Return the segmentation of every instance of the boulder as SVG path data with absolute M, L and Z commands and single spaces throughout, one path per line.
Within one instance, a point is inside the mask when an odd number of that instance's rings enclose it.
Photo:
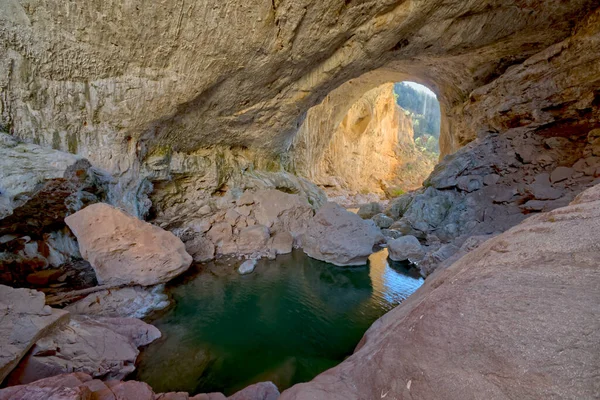
M 16 367 L 20 360 L 38 340 L 54 328 L 66 323 L 69 318 L 69 312 L 62 310 L 53 309 L 45 305 L 45 297 L 43 293 L 27 289 L 16 289 L 0 284 L 0 383 L 5 379 L 12 369 Z
M 270 238 L 270 229 L 263 225 L 254 225 L 242 229 L 237 240 L 238 251 L 243 254 L 248 254 L 257 251 L 263 251 L 267 248 L 267 244 Z
M 192 239 L 185 242 L 186 252 L 192 256 L 194 262 L 207 262 L 215 258 L 215 247 L 213 243 L 206 237 L 202 235 L 195 235 Z
M 285 231 L 276 233 L 271 239 L 269 243 L 269 249 L 273 250 L 277 255 L 292 253 L 294 242 L 294 238 L 291 233 Z
M 191 264 L 192 258 L 185 250 L 184 244 L 173 234 L 129 215 L 120 210 L 106 204 L 98 203 L 90 206 L 66 218 L 65 221 L 78 240 L 82 257 L 90 262 L 96 273 L 99 283 L 111 285 L 134 284 L 148 286 L 167 282 L 187 270 Z
M 183 392 L 175 392 L 154 394 L 150 386 L 145 383 L 136 381 L 120 381 L 116 380 L 102 381 L 82 372 L 75 372 L 42 379 L 28 384 L 8 387 L 0 390 L 0 400 L 227 400 L 226 396 L 221 393 L 205 393 L 192 396 Z M 279 392 L 276 386 L 271 382 L 261 382 L 249 386 L 237 392 L 228 398 L 234 400 L 276 400 L 279 396 Z
M 366 220 L 334 203 L 328 203 L 320 209 L 309 223 L 307 231 L 302 237 L 302 246 L 305 253 L 313 258 L 341 266 L 365 265 L 375 246 L 385 242 L 385 238 L 372 220 Z
M 255 259 L 250 259 L 245 261 L 240 265 L 238 269 L 238 273 L 242 275 L 251 274 L 254 270 L 257 264 L 257 260 Z
M 310 382 L 296 385 L 281 394 L 280 400 L 341 400 L 386 398 L 437 399 L 589 399 L 598 397 L 598 381 L 596 373 L 600 369 L 599 346 L 600 340 L 598 296 L 600 247 L 600 186 L 581 194 L 570 206 L 534 216 L 505 232 L 484 242 L 446 269 L 435 271 L 414 294 L 371 326 L 352 355 L 339 365 L 321 374 Z
M 377 202 L 373 202 L 361 205 L 357 213 L 361 218 L 366 219 L 370 219 L 374 217 L 374 216 L 383 212 L 383 208 L 381 204 Z
M 280 395 L 279 391 L 277 387 L 274 383 L 270 382 L 261 382 L 256 384 L 251 385 L 237 392 L 228 398 L 230 400 L 277 400 Z
M 409 261 L 417 264 L 423 258 L 425 253 L 422 246 L 416 237 L 408 235 L 409 236 L 404 236 L 388 241 L 389 258 L 395 261 Z
M 156 328 L 137 319 L 129 318 L 109 318 L 99 317 L 73 316 L 68 325 L 56 330 L 39 340 L 8 378 L 9 383 L 13 385 L 30 383 L 40 379 L 73 371 L 84 372 L 96 377 L 104 379 L 122 379 L 135 370 L 135 363 L 138 353 L 137 347 L 147 345 L 161 336 L 160 331 Z
M 103 317 L 115 317 L 144 318 L 154 311 L 164 309 L 170 305 L 169 297 L 164 293 L 164 285 L 159 285 L 152 288 L 141 287 L 137 286 L 133 287 L 116 288 L 109 290 L 104 290 L 90 294 L 84 298 L 69 305 L 64 308 L 73 315 L 82 314 Z
M 379 228 L 386 229 L 390 227 L 394 222 L 394 220 L 386 215 L 386 214 L 381 213 L 372 217 L 372 219 Z

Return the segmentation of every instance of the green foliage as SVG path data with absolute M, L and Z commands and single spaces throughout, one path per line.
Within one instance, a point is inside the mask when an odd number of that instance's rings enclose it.
M 439 103 L 436 97 L 428 93 L 416 90 L 405 83 L 397 83 L 394 88 L 397 104 L 404 109 L 407 115 L 411 116 L 413 122 L 414 136 L 416 143 L 419 138 L 426 138 L 416 145 L 421 148 L 424 148 L 431 152 L 439 154 L 439 141 L 441 118 L 441 112 Z
M 399 188 L 395 188 L 391 190 L 390 190 L 389 194 L 390 192 L 391 197 L 398 197 L 403 195 L 406 193 L 403 189 Z

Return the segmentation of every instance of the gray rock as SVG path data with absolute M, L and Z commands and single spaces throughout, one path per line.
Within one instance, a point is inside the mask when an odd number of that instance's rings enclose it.
M 365 265 L 375 246 L 385 242 L 385 238 L 372 220 L 366 220 L 334 203 L 328 203 L 320 209 L 309 223 L 308 229 L 302 237 L 302 246 L 305 253 L 314 258 L 340 266 Z
M 417 238 L 413 236 L 401 236 L 403 237 L 389 241 L 388 244 L 389 258 L 395 261 L 409 261 L 415 263 L 421 261 L 425 253 L 422 246 Z
M 245 261 L 239 266 L 238 271 L 239 274 L 244 275 L 249 274 L 253 272 L 257 264 L 257 260 L 255 259 L 250 259 Z
M 385 211 L 386 215 L 395 220 L 397 220 L 403 216 L 405 212 L 408 208 L 413 200 L 416 193 L 412 192 L 403 195 L 391 201 Z
M 574 172 L 573 168 L 565 167 L 558 167 L 551 173 L 550 177 L 550 181 L 553 183 L 560 182 L 565 180 L 571 178 Z
M 457 183 L 456 185 L 458 189 L 464 191 L 468 192 L 472 192 L 480 189 L 483 185 L 483 178 L 479 176 L 475 175 L 469 176 L 462 176 L 457 179 Z
M 381 231 L 383 235 L 387 238 L 396 239 L 402 236 L 402 233 L 396 230 L 390 229 L 382 229 Z
M 372 203 L 364 204 L 362 205 L 357 212 L 357 215 L 364 219 L 370 219 L 374 217 L 374 216 L 383 212 L 383 208 L 381 204 L 377 202 L 370 202 Z
M 394 222 L 394 220 L 386 215 L 386 214 L 381 213 L 372 217 L 372 219 L 379 228 L 386 229 L 390 227 Z

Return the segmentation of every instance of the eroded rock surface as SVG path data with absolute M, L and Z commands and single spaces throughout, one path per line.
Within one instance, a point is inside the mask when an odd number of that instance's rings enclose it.
M 166 282 L 186 271 L 192 263 L 192 257 L 186 253 L 184 244 L 171 233 L 133 217 L 107 204 L 99 203 L 90 206 L 66 218 L 65 222 L 77 237 L 82 257 L 90 262 L 96 273 L 99 283 L 112 285 L 133 284 L 148 286 Z
M 144 318 L 154 311 L 164 309 L 170 305 L 169 297 L 164 293 L 164 285 L 159 285 L 153 288 L 148 288 L 136 286 L 132 287 L 115 288 L 108 290 L 104 290 L 93 293 L 69 305 L 64 309 L 75 315 L 88 315 L 104 317 L 111 317 Z
M 519 225 L 484 243 L 448 268 L 435 273 L 406 301 L 376 322 L 367 332 L 354 354 L 338 366 L 327 371 L 308 383 L 297 385 L 281 393 L 281 400 L 352 399 L 392 398 L 501 399 L 526 399 L 549 398 L 571 399 L 596 398 L 600 390 L 594 372 L 600 368 L 598 354 L 600 310 L 597 306 L 600 272 L 598 268 L 600 231 L 600 185 L 581 194 L 570 206 L 530 217 Z
M 386 241 L 379 228 L 370 220 L 364 220 L 356 214 L 349 212 L 337 204 L 333 203 L 326 203 L 315 215 L 309 223 L 308 228 L 302 238 L 302 247 L 304 252 L 311 257 L 340 266 L 364 265 L 376 246 Z
M 51 308 L 45 305 L 45 297 L 43 293 L 27 289 L 16 289 L 0 284 L 0 384 L 35 343 L 39 339 L 56 327 L 68 321 L 68 312 Z
M 426 181 L 424 188 L 391 201 L 385 211 L 386 215 L 396 220 L 388 229 L 403 235 L 411 235 L 420 239 L 428 255 L 419 264 L 424 275 L 428 275 L 442 262 L 453 255 L 469 237 L 496 234 L 511 228 L 532 213 L 547 211 L 566 205 L 579 193 L 597 182 L 600 158 L 593 155 L 594 145 L 587 140 L 588 132 L 579 135 L 551 136 L 554 132 L 535 132 L 520 128 L 508 131 L 501 135 L 491 135 L 485 138 L 476 140 L 442 161 Z
M 137 348 L 149 344 L 161 336 L 160 331 L 156 328 L 137 319 L 129 318 L 113 318 L 77 316 L 73 316 L 69 324 L 46 335 L 35 343 L 30 352 L 10 375 L 8 379 L 9 384 L 14 385 L 30 383 L 40 379 L 75 371 L 87 373 L 97 378 L 105 379 L 122 379 L 135 370 L 135 361 L 139 353 Z
M 221 393 L 209 393 L 192 396 L 183 392 L 175 392 L 155 394 L 149 385 L 143 382 L 114 380 L 102 381 L 82 372 L 75 372 L 42 379 L 26 385 L 21 385 L 0 389 L 0 400 L 90 400 L 94 399 L 121 400 L 230 400 L 276 400 L 279 396 L 279 392 L 274 384 L 270 382 L 263 382 L 252 385 L 236 393 L 228 398 Z
M 433 163 L 415 147 L 413 137 L 414 133 L 411 118 L 397 105 L 393 83 L 387 83 L 366 92 L 359 100 L 352 104 L 346 95 L 337 95 L 344 90 L 335 91 L 326 97 L 321 104 L 310 109 L 304 122 L 295 138 L 292 150 L 295 172 L 324 187 L 330 198 L 345 191 L 350 194 L 369 193 L 384 196 L 390 188 L 401 185 L 406 190 L 417 189 L 433 168 Z M 411 163 L 411 173 L 402 168 Z

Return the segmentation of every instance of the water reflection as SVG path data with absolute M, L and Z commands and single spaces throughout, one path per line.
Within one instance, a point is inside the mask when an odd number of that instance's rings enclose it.
M 163 339 L 149 346 L 141 355 L 136 379 L 148 382 L 156 392 L 183 391 L 194 393 L 220 391 L 230 394 L 239 389 L 255 382 L 271 380 L 282 390 L 296 383 L 310 380 L 319 373 L 337 364 L 350 354 L 368 327 L 378 318 L 406 298 L 422 284 L 422 279 L 400 265 L 388 265 L 387 252 L 383 251 L 372 256 L 368 267 L 342 268 L 311 259 L 298 251 L 271 261 L 260 261 L 254 274 L 241 276 L 234 272 L 235 265 L 213 264 L 194 277 L 182 281 L 169 289 L 177 305 L 154 322 L 164 334 Z

